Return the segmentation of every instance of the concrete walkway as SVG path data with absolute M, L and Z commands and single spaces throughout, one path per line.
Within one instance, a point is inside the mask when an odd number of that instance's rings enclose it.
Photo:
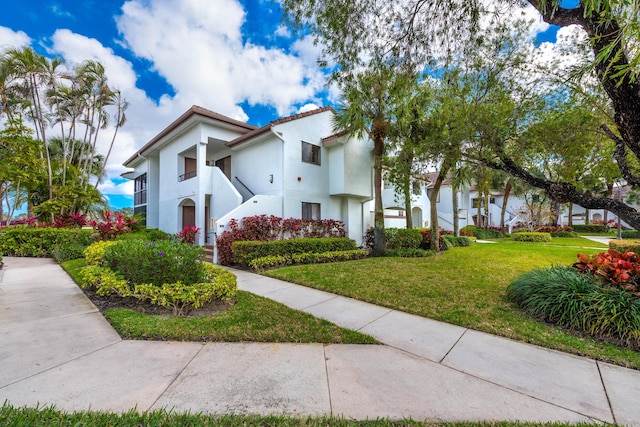
M 54 405 L 68 411 L 89 409 L 110 411 L 145 410 L 161 408 L 208 413 L 320 415 L 343 416 L 348 419 L 411 418 L 418 420 L 473 420 L 588 421 L 640 425 L 640 372 L 536 347 L 341 297 L 237 270 L 238 287 L 374 336 L 386 345 L 362 345 L 203 343 L 123 341 L 62 269 L 51 260 L 5 257 L 5 268 L 0 271 L 0 398 L 16 406 Z

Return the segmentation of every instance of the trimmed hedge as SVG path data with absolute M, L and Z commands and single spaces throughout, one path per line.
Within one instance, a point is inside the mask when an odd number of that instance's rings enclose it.
M 386 241 L 386 248 L 390 250 L 397 249 L 416 249 L 420 247 L 423 238 L 420 229 L 389 228 L 384 230 Z
M 446 241 L 450 244 L 450 246 L 456 247 L 463 246 L 469 246 L 471 245 L 473 241 L 470 237 L 464 236 L 454 237 L 456 236 L 450 235 L 444 235 L 443 238 Z
M 386 252 L 384 256 L 391 257 L 416 258 L 423 257 L 427 257 L 432 256 L 436 254 L 436 252 L 432 250 L 426 250 L 418 248 L 417 249 L 401 248 L 396 249 L 392 249 Z
M 266 241 L 237 241 L 232 244 L 233 258 L 234 263 L 244 266 L 249 266 L 252 261 L 256 259 L 271 256 L 287 256 L 295 254 L 310 253 L 319 253 L 356 250 L 357 248 L 354 240 L 343 237 L 336 238 L 304 238 L 284 240 Z
M 605 233 L 609 232 L 609 228 L 605 225 L 601 224 L 581 224 L 577 225 L 572 226 L 575 232 L 582 233 Z
M 553 239 L 550 233 L 538 232 L 520 232 L 513 235 L 513 239 L 516 241 L 529 242 L 549 242 Z
M 640 232 L 639 232 L 636 230 L 622 230 L 621 235 L 622 238 L 625 239 L 629 239 L 640 238 Z
M 478 239 L 504 238 L 505 234 L 498 230 L 492 228 L 486 230 L 475 226 L 470 225 L 463 227 L 461 231 L 464 230 L 470 232 Z
M 87 245 L 76 243 L 68 243 L 54 246 L 52 250 L 52 256 L 56 262 L 60 263 L 71 260 L 82 258 L 84 257 L 84 252 L 87 247 Z
M 51 256 L 54 248 L 59 245 L 72 244 L 89 245 L 93 240 L 95 233 L 91 230 L 44 227 L 40 228 L 18 227 L 5 227 L 0 230 L 0 252 L 8 256 L 41 257 Z
M 594 336 L 612 337 L 623 340 L 628 343 L 635 342 L 636 347 L 640 338 L 640 299 L 620 288 L 601 286 L 595 283 L 593 277 L 579 273 L 571 267 L 559 266 L 547 269 L 535 270 L 524 274 L 507 287 L 507 297 L 534 317 L 573 329 L 583 331 Z
M 550 232 L 551 237 L 554 238 L 558 237 L 559 238 L 564 238 L 579 237 L 579 234 L 575 232 L 567 231 L 557 231 L 555 232 Z
M 623 253 L 628 250 L 637 254 L 640 254 L 640 240 L 609 240 L 609 248 L 619 252 Z
M 253 259 L 249 263 L 249 267 L 255 270 L 261 270 L 271 268 L 275 268 L 295 264 L 323 263 L 361 259 L 368 256 L 368 251 L 363 249 L 350 250 L 325 252 L 295 253 L 287 255 L 270 255 Z

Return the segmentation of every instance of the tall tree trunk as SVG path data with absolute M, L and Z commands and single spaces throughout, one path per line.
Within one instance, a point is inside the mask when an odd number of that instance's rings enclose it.
M 585 225 L 589 225 L 590 223 L 590 211 L 587 207 L 587 209 L 585 209 Z
M 459 210 L 458 197 L 458 193 L 454 187 L 452 187 L 452 198 L 453 220 L 454 237 L 459 237 L 459 216 L 458 212 Z
M 430 198 L 431 233 L 430 234 L 430 249 L 434 250 L 439 253 L 440 249 L 439 240 L 440 235 L 439 231 L 438 214 L 437 205 L 438 195 L 443 182 L 448 173 L 451 166 L 450 162 L 446 159 L 445 159 L 437 177 Z
M 568 226 L 572 227 L 573 225 L 573 203 L 569 202 L 568 207 Z
M 500 228 L 502 232 L 505 228 L 505 218 L 508 202 L 512 188 L 511 182 L 508 179 L 504 189 L 503 204 L 502 202 L 500 221 Z
M 384 212 L 382 198 L 382 162 L 384 151 L 384 138 L 380 133 L 372 131 L 374 144 L 374 231 L 374 244 L 372 254 L 374 256 L 383 256 L 385 252 L 384 219 Z
M 412 195 L 410 185 L 406 185 L 403 190 L 404 194 L 405 217 L 406 224 L 406 228 L 409 229 L 413 228 L 412 214 L 411 195 Z

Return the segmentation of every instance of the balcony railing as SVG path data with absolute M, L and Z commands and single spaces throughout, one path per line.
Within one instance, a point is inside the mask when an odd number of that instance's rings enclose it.
M 178 180 L 179 182 L 187 180 L 193 178 L 197 176 L 197 171 L 194 170 L 194 171 L 187 172 L 181 175 L 179 175 Z

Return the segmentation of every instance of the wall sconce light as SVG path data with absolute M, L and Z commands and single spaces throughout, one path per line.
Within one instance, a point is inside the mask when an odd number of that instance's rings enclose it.
M 274 176 L 272 175 L 274 174 L 270 174 L 269 177 L 269 182 L 272 183 L 273 183 Z

